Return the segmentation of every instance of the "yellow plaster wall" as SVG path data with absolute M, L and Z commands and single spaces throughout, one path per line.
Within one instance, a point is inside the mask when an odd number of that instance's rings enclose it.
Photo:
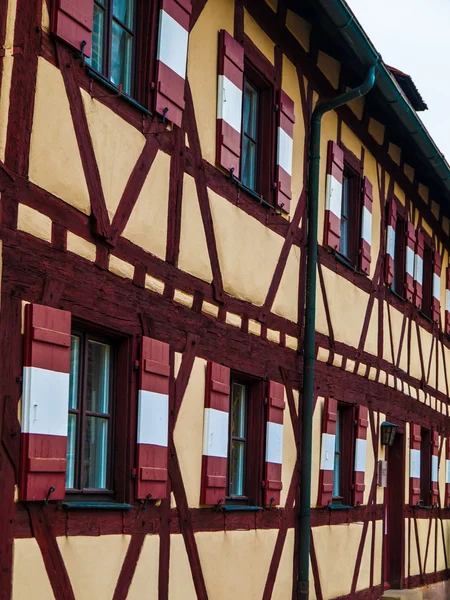
M 39 57 L 32 133 L 31 138 L 29 172 L 30 180 L 86 214 L 90 214 L 90 200 L 80 156 L 65 88 L 62 76 L 59 70 L 43 58 Z
M 68 231 L 67 234 L 67 250 L 80 256 L 92 262 L 94 262 L 96 258 L 96 245 Z
M 110 109 L 98 101 L 94 99 L 86 92 L 82 90 L 83 103 L 98 166 L 109 217 L 112 220 L 130 175 L 141 153 L 145 143 L 145 136 Z
M 283 238 L 249 215 L 209 189 L 209 195 L 219 258 L 225 291 L 232 295 L 249 301 L 257 305 L 262 305 L 265 299 L 282 246 Z
M 402 370 L 407 371 L 408 362 L 407 357 L 406 331 L 405 333 L 401 347 L 400 346 L 401 331 L 404 317 L 403 313 L 399 311 L 392 306 L 388 306 L 386 302 L 384 304 L 384 320 L 383 351 L 383 359 L 395 364 L 400 349 L 400 361 L 399 365 Z M 394 350 L 394 357 L 392 357 L 392 345 Z M 391 334 L 393 343 L 391 346 Z
M 19 203 L 18 208 L 18 216 L 17 229 L 26 232 L 45 241 L 50 242 L 52 233 L 52 223 L 49 217 L 26 205 Z
M 108 535 L 95 537 L 74 536 L 68 537 L 58 537 L 57 541 L 76 597 L 85 600 L 111 600 L 129 543 L 130 536 L 120 535 Z
M 342 123 L 342 127 L 341 136 L 342 142 L 359 160 L 361 157 L 362 143 L 352 130 L 344 123 Z M 373 183 L 375 186 L 375 180 Z
M 7 132 L 9 104 L 12 71 L 14 58 L 12 57 L 12 53 L 14 38 L 14 29 L 17 7 L 17 0 L 9 0 L 7 4 L 6 26 L 4 47 L 5 53 L 2 59 L 2 77 L 0 93 L 0 160 L 4 161 L 5 157 L 5 152 Z
M 197 595 L 195 591 L 192 575 L 183 537 L 181 534 L 173 534 L 170 539 L 170 559 L 169 582 L 169 594 L 170 600 L 197 600 Z M 215 557 L 211 555 L 210 558 L 215 565 L 218 562 Z M 200 554 L 201 565 L 203 569 L 203 561 Z
M 290 597 L 289 591 L 292 590 L 293 580 L 293 567 L 292 569 L 294 550 L 294 529 L 289 529 L 287 533 L 274 586 L 272 596 L 272 600 L 285 600 Z
M 278 0 L 266 0 L 267 3 L 271 8 L 275 13 L 277 10 L 278 4 Z
M 189 44 L 187 73 L 192 92 L 202 153 L 203 158 L 213 164 L 215 163 L 216 115 L 217 99 L 218 31 L 225 28 L 233 37 L 234 29 L 234 0 L 208 0 L 201 14 L 189 36 Z
M 274 301 L 272 309 L 274 313 L 296 322 L 298 321 L 298 291 L 300 267 L 300 248 L 296 246 L 292 246 L 280 284 L 279 288 Z
M 277 529 L 265 530 L 208 532 L 201 532 L 195 534 L 207 590 L 209 596 L 215 600 L 229 600 L 229 598 L 241 598 L 247 600 L 260 600 L 262 596 L 266 579 L 276 540 Z M 292 561 L 287 560 L 279 565 L 292 571 Z M 284 590 L 285 597 L 290 596 L 292 588 Z M 281 579 L 289 580 L 287 573 L 281 573 Z
M 178 265 L 179 268 L 209 283 L 212 279 L 212 275 L 205 234 L 199 206 L 195 182 L 192 176 L 185 174 L 184 177 L 181 222 L 180 247 Z
M 357 348 L 360 338 L 369 298 L 369 294 L 358 288 L 350 282 L 324 266 L 322 269 L 330 313 L 335 339 Z M 328 330 L 322 294 L 318 280 L 317 285 L 317 303 L 316 330 L 328 336 Z M 376 355 L 377 346 L 376 327 L 369 328 L 365 347 L 366 351 Z
M 268 60 L 274 65 L 274 50 L 275 46 L 273 42 L 270 38 L 260 27 L 246 9 L 244 9 L 244 31 L 249 37 L 255 45 Z
M 164 259 L 166 252 L 168 209 L 170 163 L 170 156 L 159 150 L 137 201 L 122 235 L 127 239 L 159 258 Z
M 39 599 L 52 599 L 54 596 L 47 574 L 41 552 L 39 546 L 34 538 L 27 539 L 14 539 L 13 570 L 13 583 L 12 600 L 28 600 L 32 598 Z
M 354 523 L 349 524 L 317 527 L 313 528 L 313 536 L 323 594 L 323 598 L 333 598 L 339 596 L 344 596 L 350 592 L 351 584 L 360 540 L 363 527 L 363 523 Z M 372 529 L 368 528 L 357 586 L 356 590 L 367 588 L 369 584 L 370 568 L 370 552 Z M 345 560 L 336 560 L 336 557 L 345 557 Z
M 127 597 L 127 600 L 142 600 L 143 597 L 154 598 L 158 598 L 158 580 L 159 558 L 159 535 L 147 535 L 145 539 Z
M 325 53 L 319 50 L 318 56 L 317 65 L 322 72 L 334 88 L 337 89 L 339 85 L 340 63 L 332 57 Z
M 282 73 L 282 88 L 294 102 L 295 119 L 293 145 L 293 170 L 291 182 L 292 199 L 291 201 L 290 214 L 293 215 L 300 195 L 303 187 L 303 165 L 305 132 L 305 127 L 302 108 L 298 75 L 295 65 L 283 54 Z
M 299 16 L 291 10 L 287 10 L 286 19 L 286 27 L 294 36 L 304 49 L 305 51 L 309 52 L 310 38 L 311 24 Z
M 174 439 L 186 492 L 189 507 L 198 507 L 201 482 L 202 449 L 203 441 L 203 427 L 206 361 L 196 357 L 180 410 L 174 433 Z
M 285 400 L 286 406 L 284 420 L 283 436 L 282 481 L 282 488 L 280 502 L 280 506 L 285 506 L 286 500 L 294 470 L 297 455 L 294 436 L 293 427 L 288 406 L 287 394 L 285 390 Z M 294 390 L 294 398 L 297 414 L 298 412 L 298 392 Z
M 389 155 L 392 159 L 397 165 L 400 165 L 401 155 L 401 148 L 396 145 L 392 143 L 389 143 L 389 146 L 388 151 Z
M 385 132 L 385 126 L 374 119 L 370 117 L 369 124 L 369 133 L 379 145 L 383 144 Z

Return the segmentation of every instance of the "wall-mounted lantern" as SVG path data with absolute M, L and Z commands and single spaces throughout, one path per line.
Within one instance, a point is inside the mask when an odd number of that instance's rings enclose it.
M 386 421 L 381 424 L 381 444 L 385 446 L 392 446 L 394 441 L 395 436 L 398 425 Z

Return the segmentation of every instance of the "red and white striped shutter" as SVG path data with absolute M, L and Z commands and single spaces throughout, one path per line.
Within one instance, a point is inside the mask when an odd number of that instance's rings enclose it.
M 230 368 L 209 361 L 207 366 L 203 439 L 202 476 L 200 503 L 209 505 L 216 504 L 221 500 L 225 501 L 227 489 L 227 475 L 229 428 L 230 390 Z
M 344 151 L 334 142 L 329 140 L 328 144 L 327 167 L 326 199 L 325 216 L 324 244 L 335 250 L 339 250 L 340 246 L 340 224 L 342 208 L 342 191 L 344 164 Z
M 70 365 L 71 325 L 71 312 L 29 303 L 25 308 L 25 323 L 21 431 L 22 429 L 20 496 L 21 500 L 28 501 L 46 500 L 49 488 L 55 487 L 51 500 L 59 500 L 65 498 L 65 491 Z
M 447 437 L 446 442 L 446 476 L 445 497 L 445 508 L 450 507 L 450 438 Z
M 368 407 L 359 406 L 357 413 L 357 423 L 355 445 L 354 479 L 354 496 L 353 501 L 354 505 L 361 505 L 364 501 L 365 482 L 366 460 L 367 437 L 368 421 Z
M 397 212 L 396 200 L 392 198 L 389 204 L 388 210 L 387 223 L 386 245 L 385 264 L 385 280 L 387 285 L 392 285 L 394 277 L 395 253 L 395 240 L 396 234 Z
M 146 499 L 150 493 L 152 499 L 162 499 L 167 497 L 168 464 L 168 431 L 169 409 L 169 379 L 170 375 L 169 352 L 169 344 L 144 336 L 141 340 L 141 359 L 139 365 L 139 382 L 137 428 L 136 491 L 136 499 Z
M 417 308 L 422 308 L 423 288 L 423 269 L 424 247 L 424 235 L 420 228 L 417 232 L 416 241 L 415 261 L 414 276 L 414 303 Z
M 52 30 L 53 34 L 80 52 L 83 44 L 83 52 L 85 56 L 90 57 L 92 49 L 92 37 L 94 6 L 94 0 L 54 0 L 52 14 Z
M 192 7 L 190 0 L 162 0 L 159 16 L 159 26 L 157 54 L 155 111 L 160 114 L 165 115 L 169 121 L 180 127 L 182 123 L 182 118 L 185 105 L 184 99 L 190 18 Z
M 437 506 L 439 501 L 439 485 L 438 481 L 439 461 L 439 435 L 437 431 L 432 431 L 432 437 L 431 476 L 431 506 Z
M 440 282 L 442 266 L 442 259 L 440 254 L 438 251 L 434 251 L 433 260 L 433 280 L 432 291 L 433 295 L 432 308 L 432 312 L 433 320 L 438 323 L 440 322 Z
M 293 150 L 294 124 L 295 123 L 294 102 L 285 92 L 281 90 L 280 97 L 278 115 L 277 148 L 277 180 L 276 184 L 277 192 L 277 205 L 281 207 L 287 214 L 290 210 L 290 203 L 292 198 L 291 185 L 292 172 Z
M 268 401 L 267 410 L 266 433 L 265 474 L 265 484 L 264 501 L 265 505 L 279 505 L 282 486 L 282 462 L 283 440 L 283 422 L 285 406 L 284 395 L 284 385 L 273 381 L 269 381 L 268 388 Z
M 325 398 L 323 418 L 321 444 L 321 456 L 319 478 L 319 483 L 318 506 L 327 506 L 331 503 L 332 499 L 334 472 L 335 449 L 337 414 L 337 409 L 338 405 L 337 401 L 331 398 Z
M 410 427 L 410 504 L 414 506 L 419 504 L 421 491 L 420 486 L 421 464 L 421 428 L 419 425 L 411 424 Z
M 373 190 L 373 186 L 367 177 L 364 177 L 363 184 L 363 205 L 362 210 L 361 233 L 360 264 L 360 270 L 368 274 L 370 273 L 371 253 L 372 227 Z
M 450 265 L 446 269 L 446 293 L 445 316 L 445 333 L 450 336 Z
M 218 86 L 217 103 L 216 150 L 216 162 L 228 171 L 232 169 L 235 176 L 240 177 L 241 134 L 243 91 L 244 57 L 244 49 L 227 31 L 221 30 L 219 34 Z
M 413 222 L 408 221 L 407 226 L 406 252 L 405 271 L 405 290 L 406 298 L 409 302 L 413 302 L 414 298 L 414 272 L 415 256 L 416 234 Z

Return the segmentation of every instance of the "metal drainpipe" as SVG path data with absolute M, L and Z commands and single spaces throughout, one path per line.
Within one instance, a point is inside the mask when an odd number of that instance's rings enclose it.
M 316 303 L 316 282 L 318 219 L 321 121 L 324 114 L 368 93 L 374 86 L 376 75 L 376 64 L 370 68 L 362 85 L 331 100 L 318 104 L 313 112 L 311 119 L 309 150 L 309 184 L 308 209 L 307 275 L 305 307 L 305 322 L 302 417 L 300 423 L 302 437 L 301 450 L 300 481 L 299 532 L 297 598 L 302 599 L 309 599 L 310 528 L 311 478 L 312 444 L 312 426 L 314 398 L 315 327 Z

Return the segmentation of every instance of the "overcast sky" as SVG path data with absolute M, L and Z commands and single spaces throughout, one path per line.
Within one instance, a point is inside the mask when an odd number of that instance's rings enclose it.
M 450 0 L 346 0 L 372 42 L 387 64 L 403 71 L 411 76 L 429 109 L 418 114 L 438 146 L 450 163 L 450 74 L 449 70 L 450 52 Z

